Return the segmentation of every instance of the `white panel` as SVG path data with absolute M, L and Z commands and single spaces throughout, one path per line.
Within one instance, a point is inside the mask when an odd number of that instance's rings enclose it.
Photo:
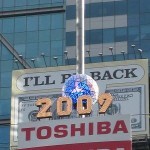
M 118 16 L 115 16 L 115 27 L 126 27 L 127 25 L 127 15 L 122 15 Z
M 103 28 L 114 28 L 114 16 L 110 16 L 108 17 L 104 17 L 103 20 Z
M 75 5 L 76 4 L 76 0 L 66 0 L 66 4 L 67 6 L 70 5 Z
M 76 58 L 76 46 L 68 46 L 70 47 L 66 47 L 66 49 L 68 52 L 68 58 Z
M 85 21 L 85 30 L 100 29 L 112 28 L 119 27 L 126 27 L 127 25 L 127 16 L 125 15 L 121 16 L 115 16 L 107 17 L 101 18 L 103 17 L 86 18 Z M 66 32 L 74 31 L 76 30 L 75 23 L 75 19 L 73 20 L 67 20 L 66 23 Z
M 67 20 L 66 23 L 66 32 L 69 32 L 77 30 L 76 29 L 76 24 L 75 20 Z
M 119 1 L 123 1 L 121 0 L 85 0 L 86 5 L 88 3 L 95 3 L 102 2 L 106 2 Z
M 87 18 L 85 20 L 85 30 L 89 30 L 90 29 L 91 19 Z
M 89 22 L 90 29 L 102 29 L 102 17 L 96 17 L 94 18 L 87 19 L 89 20 Z
M 91 0 L 85 0 L 85 4 L 91 3 Z M 98 0 L 96 0 L 96 1 L 97 1 Z
M 85 0 L 85 4 L 93 3 L 97 3 L 100 2 L 98 3 L 103 2 L 108 2 L 119 1 L 123 1 L 121 0 Z M 66 0 L 66 5 L 75 5 L 76 4 L 76 0 Z
M 118 1 L 122 1 L 120 0 L 85 0 L 85 4 L 92 3 L 105 2 Z M 75 5 L 76 4 L 76 0 L 66 0 L 66 5 Z
M 107 43 L 103 44 L 103 55 L 111 55 L 111 50 L 110 52 L 109 47 L 113 47 L 114 49 L 114 43 Z M 116 49 L 112 50 L 115 51 L 115 50 Z M 115 53 L 115 52 L 114 51 L 114 53 Z

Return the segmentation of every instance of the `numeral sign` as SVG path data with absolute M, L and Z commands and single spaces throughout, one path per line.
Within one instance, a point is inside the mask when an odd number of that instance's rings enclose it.
M 71 114 L 72 110 L 72 100 L 68 97 L 59 97 L 57 100 L 57 113 L 59 117 L 68 116 Z M 36 106 L 40 108 L 40 109 L 37 115 L 37 118 L 48 118 L 52 117 L 52 112 L 50 112 L 50 107 L 52 106 L 52 102 L 51 99 L 47 98 L 41 98 L 36 101 Z M 86 95 L 79 97 L 77 103 L 77 111 L 79 115 L 89 115 L 92 111 L 92 98 L 90 96 Z M 111 104 L 112 102 L 112 97 L 110 93 L 104 93 L 100 95 L 99 94 L 98 100 L 99 101 L 97 101 L 100 107 L 99 112 L 100 114 L 105 113 Z M 84 107 L 84 103 L 86 100 L 86 107 Z
M 38 111 L 37 118 L 41 119 L 39 118 L 48 118 L 52 117 L 52 112 L 49 111 L 50 108 L 52 104 L 51 100 L 48 98 L 40 98 L 42 99 L 38 99 L 36 102 L 36 106 L 40 108 L 39 113 Z
M 98 98 L 98 102 L 101 107 L 99 111 L 99 113 L 105 113 L 111 104 L 112 102 L 112 97 L 110 93 L 105 93 L 101 94 Z

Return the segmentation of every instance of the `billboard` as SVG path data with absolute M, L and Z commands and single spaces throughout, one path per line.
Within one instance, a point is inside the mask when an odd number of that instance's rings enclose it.
M 104 149 L 111 150 L 120 150 L 131 150 L 132 144 L 131 140 L 130 127 L 130 116 L 128 115 L 116 115 L 118 116 L 114 116 L 88 117 L 84 118 L 66 119 L 55 120 L 45 121 L 38 121 L 38 123 L 33 122 L 27 123 L 23 123 L 19 124 L 19 131 L 18 129 L 19 137 L 19 142 L 18 149 L 21 150 L 42 150 L 46 149 L 51 150 L 63 150 L 65 149 L 70 150 L 74 150 L 78 149 L 87 150 L 96 149 L 100 150 Z
M 99 94 L 107 92 L 113 96 L 113 102 L 111 106 L 107 111 L 105 115 L 106 116 L 122 114 L 130 114 L 130 119 L 132 131 L 132 135 L 143 134 L 149 134 L 149 118 L 147 114 L 149 114 L 149 105 L 148 66 L 148 60 L 146 59 L 134 60 L 120 61 L 99 63 L 87 64 L 85 67 L 85 73 L 93 78 L 97 83 L 99 87 Z M 12 96 L 11 129 L 11 145 L 13 146 L 18 145 L 18 124 L 21 123 L 37 122 L 38 120 L 36 117 L 38 111 L 38 107 L 34 105 L 38 98 L 46 97 L 51 99 L 53 103 L 51 110 L 53 113 L 53 119 L 59 119 L 56 112 L 56 101 L 58 97 L 62 95 L 62 88 L 65 82 L 71 75 L 75 74 L 75 66 L 57 66 L 59 67 L 36 68 L 32 69 L 18 70 L 13 72 L 12 81 Z M 96 102 L 92 107 L 92 117 L 97 117 L 98 111 L 98 105 Z M 74 109 L 69 118 L 76 118 L 78 117 L 77 113 Z M 51 121 L 47 118 L 40 120 L 43 121 Z

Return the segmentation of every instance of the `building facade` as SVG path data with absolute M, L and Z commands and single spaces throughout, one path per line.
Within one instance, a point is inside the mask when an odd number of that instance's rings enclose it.
M 130 1 L 126 0 L 114 0 L 116 1 L 110 0 L 85 0 L 86 5 L 85 12 L 85 45 L 86 57 L 90 56 L 89 55 L 89 50 L 92 58 L 92 62 L 100 60 L 101 59 L 97 57 L 102 54 L 105 56 L 104 61 L 120 60 L 123 59 L 122 53 L 125 53 L 125 59 L 132 59 L 141 58 L 140 52 L 142 52 L 137 50 L 142 48 L 143 52 L 143 57 L 148 57 L 148 38 L 148 32 L 149 26 L 148 19 L 146 19 L 149 15 L 149 6 L 145 6 L 150 2 L 143 0 L 145 1 L 134 0 Z M 76 46 L 75 33 L 76 28 L 75 25 L 75 1 L 68 1 L 66 8 L 66 48 L 70 54 L 75 53 L 75 44 Z M 109 47 L 113 47 L 113 53 L 115 58 L 110 58 L 111 52 Z M 73 54 L 68 57 L 73 58 Z
M 0 150 L 6 150 L 14 148 L 9 146 L 10 136 L 10 125 L 11 103 L 11 85 L 12 71 L 20 69 L 48 67 L 68 65 L 74 65 L 76 62 L 76 30 L 75 23 L 76 11 L 75 0 L 8 0 L 0 0 Z M 149 49 L 150 45 L 150 0 L 85 0 L 85 63 L 90 63 L 123 60 L 150 58 L 150 53 Z

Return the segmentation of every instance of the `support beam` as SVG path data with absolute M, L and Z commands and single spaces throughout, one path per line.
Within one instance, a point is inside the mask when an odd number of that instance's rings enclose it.
M 54 7 L 41 8 L 29 9 L 24 9 L 20 10 L 6 11 L 0 12 L 0 18 L 16 16 L 32 15 L 38 14 L 49 13 L 61 12 L 65 12 L 65 8 L 62 6 L 58 6 Z
M 19 54 L 18 53 L 14 48 L 6 39 L 1 33 L 0 35 L 0 40 L 5 47 L 11 52 L 9 53 L 13 53 L 12 54 L 16 59 L 17 60 L 22 64 L 25 69 L 31 68 L 31 67 L 23 58 L 19 57 Z
M 84 6 L 85 8 L 84 0 L 76 0 L 76 73 L 79 74 L 84 74 L 85 67 L 84 67 L 85 65 L 84 54 L 85 56 L 84 52 L 85 54 L 84 49 L 84 9 L 85 11 Z

